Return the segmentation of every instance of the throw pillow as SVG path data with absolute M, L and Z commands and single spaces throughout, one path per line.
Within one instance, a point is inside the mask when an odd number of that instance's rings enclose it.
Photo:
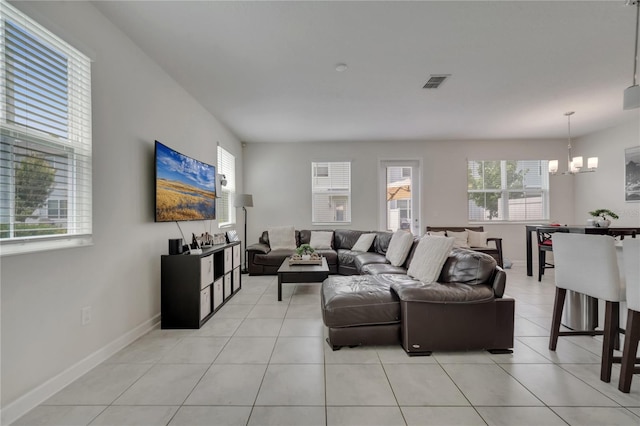
M 386 254 L 386 259 L 394 266 L 401 266 L 404 262 L 410 250 L 413 243 L 413 235 L 409 232 L 402 230 L 397 230 L 392 236 Z
M 442 236 L 442 237 L 446 236 L 446 232 L 444 231 L 431 231 L 427 232 L 428 235 L 437 236 Z
M 309 245 L 313 248 L 318 250 L 321 249 L 332 249 L 333 231 L 311 231 L 310 241 Z
M 436 282 L 449 255 L 454 244 L 454 238 L 428 235 L 420 239 L 416 248 L 407 272 L 411 277 L 427 284 Z
M 370 233 L 368 234 L 362 234 L 358 239 L 354 245 L 351 250 L 353 251 L 368 252 L 376 236 L 376 233 Z
M 468 243 L 470 247 L 479 247 L 484 248 L 488 247 L 487 240 L 488 232 L 480 232 L 467 229 L 468 237 Z
M 271 250 L 283 249 L 294 250 L 296 249 L 295 230 L 293 226 L 282 226 L 278 227 L 268 228 L 269 243 Z
M 468 233 L 467 231 L 463 231 L 457 232 L 447 230 L 447 237 L 453 237 L 455 241 L 453 246 L 459 248 L 469 248 L 468 239 Z

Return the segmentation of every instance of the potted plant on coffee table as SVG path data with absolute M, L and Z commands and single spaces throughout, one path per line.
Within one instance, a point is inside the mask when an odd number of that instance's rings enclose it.
M 595 226 L 600 227 L 607 228 L 610 224 L 610 220 L 606 218 L 617 219 L 620 217 L 618 215 L 610 210 L 606 209 L 597 209 L 588 213 L 595 218 L 596 218 L 595 222 Z
M 309 244 L 302 244 L 296 249 L 296 253 L 300 256 L 302 260 L 310 260 L 311 256 L 315 251 Z

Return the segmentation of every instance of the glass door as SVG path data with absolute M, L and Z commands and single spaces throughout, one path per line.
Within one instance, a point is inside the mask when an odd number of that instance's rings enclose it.
M 393 232 L 399 229 L 408 230 L 417 236 L 421 235 L 420 216 L 419 212 L 420 204 L 420 193 L 419 189 L 420 175 L 420 162 L 416 160 L 381 160 L 379 169 L 381 201 L 380 216 L 381 229 Z

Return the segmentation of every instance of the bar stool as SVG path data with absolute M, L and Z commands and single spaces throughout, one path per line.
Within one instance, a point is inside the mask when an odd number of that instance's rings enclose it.
M 623 352 L 621 359 L 621 369 L 619 381 L 619 390 L 626 393 L 630 393 L 632 378 L 633 374 L 640 374 L 640 366 L 636 366 L 640 360 L 636 358 L 640 337 L 640 239 L 628 239 L 623 241 L 623 258 L 626 283 L 626 294 L 628 313 Z
M 545 269 L 554 268 L 554 264 L 548 263 L 546 260 L 546 252 L 553 252 L 553 243 L 552 238 L 554 233 L 560 232 L 565 233 L 569 233 L 568 229 L 560 227 L 538 227 L 536 231 L 538 246 L 538 281 L 540 282 Z
M 619 362 L 619 358 L 614 360 L 613 354 L 615 342 L 620 332 L 619 323 L 619 302 L 624 301 L 626 294 L 623 281 L 621 277 L 616 255 L 615 240 L 611 236 L 568 233 L 554 235 L 554 246 L 556 293 L 554 305 L 549 345 L 549 350 L 556 351 L 558 336 L 577 335 L 604 335 L 601 364 L 601 381 L 610 382 L 612 365 L 614 361 Z M 560 331 L 560 324 L 567 289 L 595 298 L 605 300 L 605 309 L 604 330 L 578 331 Z

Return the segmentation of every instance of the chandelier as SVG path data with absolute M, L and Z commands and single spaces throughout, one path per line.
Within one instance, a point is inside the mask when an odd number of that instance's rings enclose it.
M 571 116 L 575 113 L 571 111 L 564 114 L 567 118 L 568 122 L 568 144 L 567 167 L 567 171 L 561 173 L 564 175 L 571 175 L 580 173 L 595 172 L 598 166 L 598 157 L 591 157 L 587 159 L 587 167 L 585 170 L 582 156 L 572 157 L 571 132 Z M 558 160 L 550 160 L 548 165 L 549 169 L 549 173 L 554 175 L 558 173 Z

